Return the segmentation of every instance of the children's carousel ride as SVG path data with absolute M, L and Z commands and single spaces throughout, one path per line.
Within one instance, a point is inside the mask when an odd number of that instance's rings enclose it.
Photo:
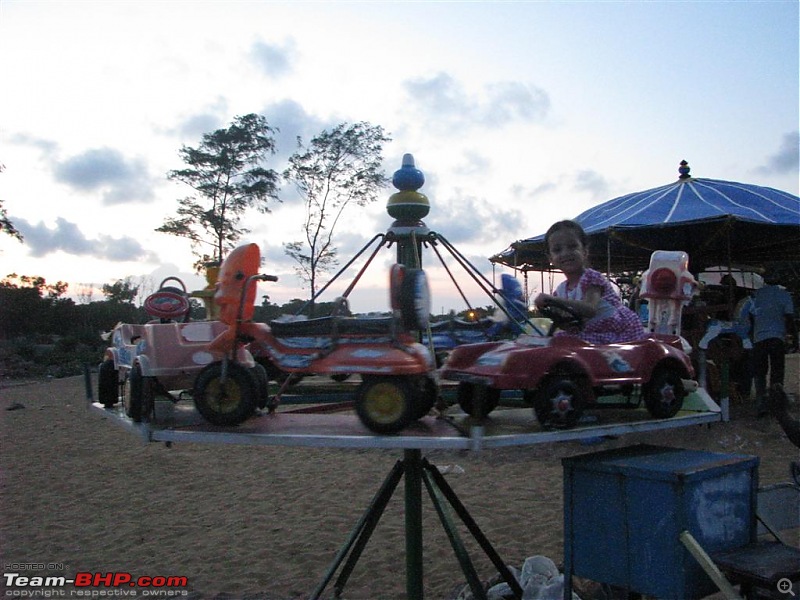
M 466 299 L 437 246 L 447 249 L 507 316 L 494 323 L 494 333 L 507 326 L 518 331 L 527 323 L 520 292 L 504 279 L 503 288 L 498 290 L 443 237 L 429 230 L 421 220 L 429 211 L 428 198 L 416 190 L 425 182 L 411 155 L 404 156 L 402 168 L 394 174 L 393 183 L 400 191 L 390 197 L 386 210 L 396 219 L 387 233 L 377 235 L 309 301 L 314 302 L 347 269 L 374 244 L 371 254 L 340 298 L 331 316 L 266 324 L 253 321 L 257 281 L 277 281 L 275 276 L 259 274 L 260 254 L 257 244 L 247 244 L 234 249 L 222 263 L 213 298 L 215 320 L 189 322 L 189 303 L 185 288 L 163 287 L 145 301 L 145 308 L 154 320 L 142 325 L 118 324 L 100 369 L 98 389 L 99 401 L 108 408 L 122 399 L 127 415 L 135 421 L 151 419 L 156 397 L 178 400 L 188 391 L 199 413 L 211 424 L 226 426 L 241 424 L 259 408 L 275 408 L 291 377 L 287 377 L 277 395 L 269 397 L 268 381 L 275 370 L 288 376 L 311 374 L 336 376 L 359 375 L 361 382 L 354 395 L 355 410 L 363 424 L 376 433 L 395 433 L 430 412 L 438 397 L 430 329 L 430 293 L 421 262 L 422 248 L 433 248 L 462 296 Z M 397 245 L 397 261 L 389 272 L 389 317 L 353 317 L 346 308 L 348 297 L 381 248 Z M 428 346 L 420 342 L 427 336 Z

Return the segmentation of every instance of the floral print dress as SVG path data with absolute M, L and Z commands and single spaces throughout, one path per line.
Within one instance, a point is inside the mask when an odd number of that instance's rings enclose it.
M 567 281 L 562 282 L 554 292 L 554 296 L 574 300 L 583 300 L 587 289 L 592 286 L 598 287 L 602 289 L 601 299 L 597 314 L 591 319 L 586 322 L 584 328 L 577 336 L 590 343 L 603 344 L 633 341 L 646 337 L 646 333 L 638 316 L 624 305 L 609 281 L 598 271 L 586 268 L 575 288 L 568 288 Z M 571 335 L 560 331 L 558 335 Z

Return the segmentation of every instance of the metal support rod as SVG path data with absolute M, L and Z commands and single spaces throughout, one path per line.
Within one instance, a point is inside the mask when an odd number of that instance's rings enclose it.
M 375 497 L 369 509 L 357 540 L 334 585 L 334 591 L 336 598 L 340 596 L 353 570 L 377 525 L 404 472 L 404 465 L 402 461 L 398 461 L 393 468 L 379 492 Z
M 405 526 L 406 548 L 406 591 L 408 600 L 423 600 L 423 562 L 422 529 L 421 493 L 422 483 L 422 472 L 421 451 L 417 449 L 408 449 L 404 451 L 405 475 Z
M 93 401 L 93 393 L 91 379 L 91 374 L 90 367 L 88 363 L 84 363 L 84 381 L 86 393 L 86 399 L 90 405 Z
M 472 310 L 472 307 L 469 302 L 461 288 L 457 282 L 449 267 L 448 267 L 439 251 L 438 250 L 435 245 L 432 244 L 431 246 L 438 258 L 440 262 L 450 278 L 454 286 L 460 295 L 465 304 L 467 305 L 468 309 Z
M 385 237 L 376 247 L 365 263 L 359 271 L 351 283 L 342 295 L 343 297 L 347 298 L 375 257 L 380 249 L 387 243 Z
M 366 543 L 367 539 L 361 541 L 362 534 L 368 530 L 367 537 L 371 534 L 384 509 L 395 489 L 403 473 L 403 461 L 398 461 L 388 475 L 367 509 L 362 515 L 345 543 L 340 549 L 331 565 L 320 583 L 308 599 L 313 600 L 318 599 L 354 544 L 358 541 L 361 550 Z M 348 573 L 353 570 L 351 565 Z
M 486 600 L 486 593 L 464 545 L 457 531 L 451 515 L 445 505 L 441 490 L 436 485 L 429 470 L 423 470 L 423 480 L 458 561 L 470 587 L 473 597 L 477 600 Z
M 465 257 L 445 238 L 438 234 L 432 233 L 429 235 L 442 243 L 442 244 L 467 273 L 475 282 L 510 320 L 517 323 L 518 325 L 522 325 L 519 319 L 511 314 L 501 302 L 497 302 L 493 295 L 497 291 L 489 280 Z M 522 320 L 536 332 L 543 336 L 544 334 L 536 324 L 526 317 Z M 433 243 L 431 244 L 438 257 L 442 260 L 441 256 Z
M 448 501 L 473 537 L 496 568 L 517 598 L 521 598 L 523 591 L 516 579 L 458 497 L 444 477 L 427 459 L 423 459 L 423 467 Z
M 331 284 L 338 279 L 339 276 L 353 264 L 366 250 L 371 245 L 378 239 L 382 241 L 377 247 L 378 249 L 388 242 L 386 235 L 382 234 L 377 234 L 358 251 L 344 267 L 337 272 L 316 294 L 299 309 L 296 314 L 302 314 L 305 309 L 323 293 L 324 293 Z M 373 260 L 371 256 L 370 261 Z M 362 267 L 362 274 L 364 269 Z M 373 253 L 374 258 L 375 253 Z

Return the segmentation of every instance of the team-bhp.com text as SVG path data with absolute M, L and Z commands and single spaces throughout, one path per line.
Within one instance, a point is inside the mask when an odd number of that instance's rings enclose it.
M 189 595 L 186 589 L 189 578 L 180 576 L 149 576 L 133 577 L 130 573 L 124 572 L 95 573 L 85 572 L 76 573 L 71 579 L 64 576 L 38 576 L 13 572 L 4 572 L 3 577 L 7 597 L 30 598 L 71 597 L 147 597 L 172 597 Z M 76 589 L 62 589 L 69 585 Z M 142 588 L 137 590 L 129 588 Z

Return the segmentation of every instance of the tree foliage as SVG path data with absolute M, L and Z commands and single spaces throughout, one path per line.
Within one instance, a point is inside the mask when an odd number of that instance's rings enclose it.
M 50 299 L 58 298 L 67 292 L 68 286 L 67 282 L 59 281 L 54 284 L 47 284 L 46 279 L 40 276 L 17 275 L 16 273 L 11 273 L 0 281 L 0 288 L 11 289 L 29 289 L 41 298 L 46 297 Z
M 118 280 L 112 284 L 103 284 L 102 289 L 103 294 L 109 302 L 116 303 L 127 303 L 132 304 L 139 291 L 139 286 L 134 285 L 130 277 L 124 279 Z
M 69 299 L 60 298 L 67 290 L 68 285 L 60 281 L 50 286 L 42 276 L 20 276 L 13 273 L 0 280 L 0 339 L 17 335 L 27 331 L 31 333 L 42 333 L 62 323 L 69 323 L 70 319 L 66 312 L 73 302 Z
M 3 205 L 3 200 L 0 198 L 0 231 L 8 235 L 17 239 L 21 242 L 23 241 L 23 236 L 15 227 L 8 217 L 7 212 Z M 4 164 L 0 164 L 0 172 L 2 172 L 5 168 Z
M 376 200 L 381 189 L 387 186 L 389 180 L 381 168 L 383 144 L 391 139 L 384 132 L 382 127 L 363 122 L 352 124 L 342 123 L 330 131 L 325 130 L 311 140 L 307 147 L 298 136 L 298 150 L 289 158 L 289 166 L 284 172 L 284 179 L 293 183 L 305 203 L 305 219 L 302 228 L 306 240 L 283 244 L 285 252 L 298 263 L 296 273 L 309 285 L 311 298 L 315 296 L 321 274 L 329 271 L 338 264 L 336 248 L 333 243 L 334 231 L 346 208 L 351 205 L 364 206 Z
M 206 262 L 222 262 L 225 255 L 248 230 L 239 225 L 246 209 L 252 208 L 268 214 L 270 201 L 279 201 L 277 194 L 278 173 L 264 167 L 267 158 L 275 153 L 274 130 L 263 116 L 252 113 L 236 117 L 228 128 L 204 134 L 198 147 L 183 146 L 179 153 L 187 168 L 169 171 L 168 178 L 188 184 L 196 193 L 178 201 L 177 216 L 168 218 L 156 231 L 187 238 L 191 241 L 193 254 L 198 257 L 195 267 L 199 270 Z

